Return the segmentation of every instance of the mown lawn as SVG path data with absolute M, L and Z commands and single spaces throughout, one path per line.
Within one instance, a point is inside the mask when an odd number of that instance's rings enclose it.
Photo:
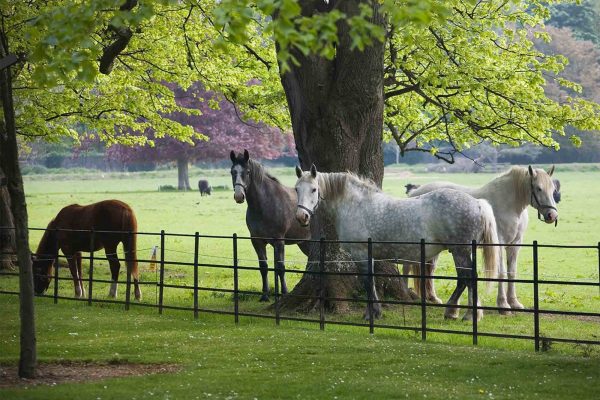
M 600 389 L 599 358 L 527 351 L 496 349 L 484 346 L 476 347 L 435 342 L 422 343 L 419 339 L 402 337 L 392 332 L 380 332 L 373 336 L 349 327 L 319 331 L 318 327 L 284 322 L 279 328 L 254 319 L 243 318 L 237 327 L 226 317 L 203 315 L 196 321 L 187 313 L 173 311 L 161 316 L 150 310 L 136 308 L 127 313 L 116 307 L 62 302 L 56 306 L 46 299 L 37 299 L 38 358 L 43 362 L 62 360 L 89 360 L 110 362 L 177 363 L 184 367 L 179 373 L 110 379 L 96 382 L 0 390 L 0 397 L 4 399 L 182 399 L 245 399 L 286 398 L 318 399 L 405 398 L 470 399 L 495 398 L 592 399 Z M 18 356 L 18 310 L 16 297 L 0 296 L 0 305 L 3 322 L 0 326 L 1 363 L 14 363 Z

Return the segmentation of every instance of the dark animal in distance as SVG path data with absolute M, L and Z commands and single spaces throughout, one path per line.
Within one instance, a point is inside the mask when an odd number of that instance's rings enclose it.
M 207 195 L 211 195 L 212 188 L 208 181 L 203 179 L 200 179 L 198 182 L 198 188 L 201 195 L 202 196 Z
M 310 228 L 302 227 L 295 218 L 297 198 L 295 190 L 282 184 L 274 177 L 267 172 L 261 164 L 251 159 L 246 149 L 243 154 L 236 155 L 232 150 L 230 156 L 232 162 L 231 173 L 234 190 L 234 198 L 237 203 L 247 202 L 246 223 L 252 238 L 252 244 L 258 257 L 260 270 L 262 278 L 262 296 L 260 301 L 269 301 L 268 269 L 266 245 L 270 244 L 274 247 L 275 269 L 275 276 L 280 279 L 282 295 L 288 292 L 285 280 L 285 245 L 297 244 L 303 253 L 308 255 L 309 243 L 297 240 L 311 239 Z
M 140 301 L 139 275 L 136 254 L 136 242 L 137 222 L 133 211 L 129 205 L 118 200 L 105 200 L 85 206 L 74 204 L 65 207 L 50 221 L 33 258 L 34 290 L 36 294 L 43 294 L 48 288 L 50 284 L 53 265 L 58 256 L 59 249 L 66 256 L 73 280 L 76 297 L 85 297 L 82 273 L 81 252 L 89 252 L 91 248 L 91 235 L 90 230 L 94 230 L 93 251 L 104 249 L 111 269 L 112 281 L 109 297 L 117 297 L 117 286 L 120 264 L 117 255 L 117 247 L 119 243 L 123 243 L 128 276 L 132 276 L 135 289 L 135 298 Z

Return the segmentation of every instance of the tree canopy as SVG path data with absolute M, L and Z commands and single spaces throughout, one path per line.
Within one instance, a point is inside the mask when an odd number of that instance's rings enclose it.
M 2 1 L 1 9 L 11 51 L 22 59 L 15 75 L 15 90 L 19 131 L 22 135 L 53 137 L 57 135 L 81 136 L 72 127 L 84 122 L 88 132 L 109 143 L 140 143 L 149 139 L 126 132 L 153 129 L 157 137 L 170 136 L 185 140 L 199 136 L 190 126 L 162 116 L 168 114 L 198 112 L 179 103 L 163 82 L 171 82 L 185 89 L 197 81 L 222 94 L 248 118 L 285 129 L 290 125 L 279 73 L 298 61 L 293 54 L 319 54 L 325 59 L 334 59 L 338 42 L 336 33 L 342 23 L 349 25 L 353 51 L 360 51 L 374 41 L 385 41 L 385 135 L 396 140 L 403 151 L 415 150 L 438 151 L 431 143 L 444 139 L 459 151 L 483 140 L 518 145 L 526 142 L 557 147 L 556 135 L 563 135 L 567 124 L 586 131 L 600 127 L 600 106 L 575 95 L 556 100 L 548 97 L 545 88 L 549 81 L 578 93 L 581 87 L 560 76 L 568 60 L 559 55 L 545 55 L 533 47 L 533 37 L 548 38 L 543 21 L 549 17 L 548 7 L 536 0 L 484 0 L 414 1 L 383 0 L 377 11 L 385 14 L 385 27 L 370 23 L 374 8 L 369 1 L 359 1 L 356 15 L 348 17 L 339 9 L 337 1 L 319 2 L 288 0 L 233 1 L 173 0 L 98 0 L 81 7 L 80 0 L 33 1 Z

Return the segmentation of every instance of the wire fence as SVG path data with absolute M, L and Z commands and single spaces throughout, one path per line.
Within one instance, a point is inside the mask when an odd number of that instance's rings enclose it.
M 540 334 L 540 316 L 560 316 L 590 320 L 600 324 L 600 312 L 559 310 L 540 307 L 540 287 L 551 285 L 566 287 L 597 287 L 600 294 L 600 243 L 592 246 L 543 245 L 534 240 L 532 244 L 496 244 L 505 247 L 517 246 L 531 252 L 532 262 L 531 278 L 485 278 L 478 276 L 477 248 L 494 245 L 476 243 L 446 243 L 428 242 L 423 239 L 417 242 L 389 241 L 357 241 L 305 240 L 318 248 L 318 256 L 309 261 L 292 260 L 296 263 L 306 263 L 306 270 L 289 270 L 285 268 L 286 263 L 266 270 L 274 273 L 274 301 L 268 314 L 240 311 L 241 296 L 260 296 L 263 292 L 240 289 L 240 271 L 260 271 L 259 267 L 239 264 L 243 262 L 257 264 L 257 258 L 239 258 L 239 243 L 248 243 L 253 238 L 235 235 L 230 236 L 170 233 L 162 232 L 133 232 L 60 229 L 53 232 L 77 237 L 89 243 L 89 256 L 79 258 L 89 262 L 88 278 L 61 276 L 61 257 L 73 266 L 77 265 L 77 255 L 61 255 L 57 252 L 38 254 L 37 258 L 52 261 L 53 269 L 46 272 L 34 271 L 34 279 L 45 278 L 53 282 L 51 294 L 43 294 L 39 296 L 52 298 L 54 303 L 63 300 L 85 301 L 89 305 L 96 303 L 123 304 L 126 311 L 131 305 L 156 308 L 161 315 L 166 309 L 191 311 L 196 319 L 202 313 L 233 315 L 235 324 L 239 323 L 240 317 L 252 317 L 274 319 L 277 326 L 283 320 L 317 323 L 322 331 L 329 324 L 367 327 L 372 334 L 377 329 L 395 329 L 417 332 L 425 342 L 429 333 L 464 335 L 471 336 L 473 345 L 477 345 L 479 337 L 490 337 L 529 340 L 533 342 L 535 351 L 540 351 L 542 341 L 586 345 L 600 345 L 597 334 L 587 338 L 552 337 Z M 154 250 L 157 258 L 145 259 L 136 258 L 138 263 L 157 263 L 154 280 L 140 280 L 134 283 L 130 274 L 126 273 L 126 280 L 100 279 L 95 276 L 98 262 L 115 260 L 125 262 L 132 257 L 119 258 L 117 253 L 107 253 L 103 258 L 97 254 L 99 242 L 104 235 L 124 235 L 153 236 L 159 239 L 160 245 L 136 250 Z M 418 301 L 407 299 L 375 299 L 367 293 L 365 297 L 336 298 L 325 295 L 324 280 L 333 276 L 349 276 L 368 280 L 369 285 L 382 278 L 397 279 L 419 278 L 420 296 Z M 436 281 L 464 281 L 472 286 L 472 301 L 470 305 L 451 305 L 455 309 L 472 311 L 473 317 L 468 330 L 458 330 L 427 323 L 433 309 L 448 306 L 427 301 L 425 284 L 427 278 Z M 548 275 L 551 279 L 539 279 L 539 253 L 541 249 L 580 250 L 596 253 L 595 271 L 591 272 L 592 277 L 580 277 L 576 280 L 559 275 Z M 478 305 L 479 295 L 477 287 L 480 282 L 510 282 L 530 286 L 533 293 L 533 308 L 517 309 Z M 469 247 L 471 256 L 470 270 L 463 276 L 426 275 L 426 247 L 439 245 Z M 533 334 L 480 331 L 477 316 L 479 311 L 509 311 L 533 315 Z M 332 245 L 363 245 L 367 247 L 367 258 L 352 262 L 367 262 L 367 272 L 362 273 L 339 268 L 340 261 L 326 260 L 327 246 Z M 412 326 L 376 323 L 374 312 L 374 304 L 412 306 L 420 309 L 420 323 Z M 310 274 L 314 277 L 315 296 L 297 295 L 293 293 L 282 294 L 277 274 L 283 271 L 298 274 Z M 327 314 L 325 306 L 329 302 L 365 303 L 368 310 L 368 320 L 364 322 L 344 321 Z M 374 259 L 373 250 L 374 245 L 397 246 L 414 246 L 419 248 L 419 259 Z M 317 303 L 318 318 L 311 317 L 314 313 L 287 315 L 280 308 L 284 297 L 297 297 Z M 232 281 L 230 287 L 215 287 L 199 285 L 200 270 L 227 270 Z M 193 250 L 172 249 L 168 251 L 192 256 L 193 262 L 165 259 L 167 238 L 186 238 L 193 241 Z M 375 264 L 382 261 L 420 265 L 419 274 L 385 273 L 375 272 Z M 219 293 L 232 296 L 233 310 L 200 305 L 200 292 Z M 115 284 L 126 284 L 125 300 L 98 298 L 93 295 L 98 284 Z M 228 255 L 202 254 L 199 241 L 208 239 L 230 241 L 232 253 Z M 75 286 L 78 279 L 89 287 L 85 297 L 60 296 L 61 281 L 72 281 Z M 193 281 L 182 283 L 167 282 L 166 267 L 178 267 L 193 271 Z M 131 285 L 155 288 L 155 299 L 152 303 L 131 301 Z M 165 299 L 165 289 L 192 292 L 191 304 L 169 304 Z M 0 288 L 0 294 L 18 295 L 19 291 Z M 19 273 L 2 271 L 0 277 L 17 277 Z M 59 235 L 55 235 L 54 249 L 60 248 Z M 46 231 L 45 229 L 29 228 L 33 231 Z M 279 239 L 259 238 L 272 242 Z M 0 253 L 4 257 L 10 253 Z

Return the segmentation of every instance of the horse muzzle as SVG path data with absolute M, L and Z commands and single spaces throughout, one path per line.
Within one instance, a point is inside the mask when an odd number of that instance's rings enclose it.
M 240 185 L 236 185 L 234 191 L 234 199 L 236 202 L 236 203 L 240 204 L 244 203 L 245 199 L 245 192 L 244 188 Z
M 302 227 L 306 227 L 310 225 L 311 214 L 306 210 L 299 207 L 296 211 L 296 218 Z
M 554 210 L 550 210 L 543 214 L 544 220 L 545 223 L 550 224 L 554 223 L 556 227 L 558 220 L 558 213 Z

